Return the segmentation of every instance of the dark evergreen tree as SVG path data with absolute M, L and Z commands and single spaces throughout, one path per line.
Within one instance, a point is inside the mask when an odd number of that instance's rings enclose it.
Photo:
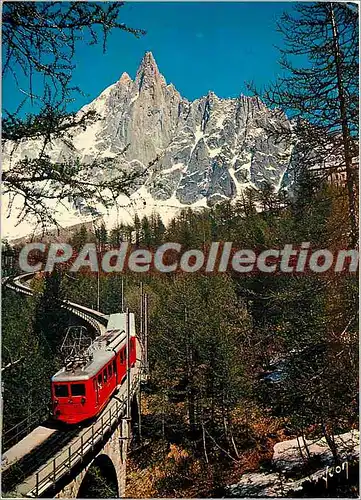
M 69 243 L 72 245 L 73 249 L 74 249 L 79 252 L 85 244 L 91 241 L 93 236 L 89 234 L 86 227 L 84 224 L 80 227 L 80 229 L 76 231 L 70 239 Z
M 147 216 L 143 216 L 142 220 L 141 221 L 140 240 L 140 244 L 146 247 L 149 247 L 153 245 L 153 237 L 151 225 L 149 220 Z
M 276 83 L 268 87 L 263 94 L 263 99 L 269 104 L 288 112 L 294 120 L 293 130 L 287 127 L 279 133 L 287 134 L 296 147 L 298 163 L 308 168 L 318 169 L 321 176 L 328 177 L 332 171 L 344 170 L 346 174 L 349 218 L 349 240 L 352 247 L 356 247 L 358 235 L 357 214 L 357 181 L 354 160 L 358 155 L 358 96 L 359 92 L 358 33 L 358 5 L 350 3 L 325 2 L 299 3 L 295 7 L 295 15 L 285 12 L 277 26 L 284 38 L 284 48 L 280 50 L 282 57 L 280 63 L 283 73 Z
M 34 325 L 34 329 L 36 333 L 41 340 L 48 348 L 49 356 L 53 356 L 54 354 L 58 354 L 60 347 L 65 335 L 65 330 L 68 325 L 68 314 L 61 306 L 62 300 L 66 299 L 62 286 L 62 273 L 57 266 L 51 273 L 47 273 L 44 278 L 43 290 L 37 298 L 37 304 L 35 312 Z
M 166 229 L 161 218 L 159 214 L 152 214 L 151 220 L 151 224 L 153 236 L 153 243 L 156 247 L 157 246 L 161 245 L 164 241 L 164 237 Z
M 138 246 L 139 246 L 141 238 L 141 223 L 138 215 L 136 214 L 135 213 L 134 220 L 135 239 L 135 245 Z
M 108 233 L 106 228 L 104 222 L 102 222 L 101 226 L 95 230 L 95 235 L 97 242 L 98 247 L 100 251 L 104 251 L 108 242 Z
M 118 225 L 110 231 L 109 240 L 110 245 L 113 247 L 119 247 L 122 242 L 124 239 L 122 228 L 122 227 Z

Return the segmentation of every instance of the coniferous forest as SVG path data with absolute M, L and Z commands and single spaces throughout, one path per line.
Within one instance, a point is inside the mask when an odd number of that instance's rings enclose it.
M 140 314 L 140 282 L 149 297 L 149 344 L 150 382 L 143 395 L 142 440 L 130 455 L 129 496 L 215 496 L 245 472 L 262 469 L 272 458 L 273 444 L 296 436 L 310 439 L 325 436 L 336 461 L 341 456 L 334 437 L 358 427 L 358 333 L 357 310 L 358 282 L 355 273 L 296 275 L 255 273 L 251 275 L 191 273 L 128 273 L 100 273 L 100 310 L 107 313 L 120 311 L 122 285 L 125 292 L 125 306 Z M 94 241 L 105 250 L 129 239 L 136 248 L 155 248 L 168 240 L 180 242 L 183 248 L 203 248 L 213 241 L 232 241 L 241 248 L 277 248 L 290 241 L 296 245 L 308 240 L 313 248 L 347 248 L 347 220 L 344 209 L 347 202 L 344 188 L 319 182 L 306 178 L 296 198 L 286 203 L 275 194 L 256 194 L 265 209 L 257 211 L 253 192 L 249 192 L 235 205 L 226 203 L 204 212 L 185 210 L 166 227 L 156 215 L 107 231 L 104 226 L 94 233 L 82 227 L 69 240 L 75 247 Z M 3 378 L 5 391 L 4 422 L 9 428 L 24 418 L 24 401 L 29 413 L 41 407 L 46 412 L 49 378 L 61 364 L 58 353 L 69 320 L 56 305 L 65 296 L 89 307 L 95 307 L 97 299 L 97 273 L 72 273 L 64 266 L 33 280 L 32 286 L 38 293 L 35 298 L 21 299 L 9 290 L 4 290 L 3 362 L 22 357 L 20 365 L 4 372 Z M 353 494 L 355 484 L 336 485 L 334 492 Z

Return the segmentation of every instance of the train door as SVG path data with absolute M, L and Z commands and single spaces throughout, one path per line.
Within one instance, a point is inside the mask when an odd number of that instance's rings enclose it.
M 97 378 L 96 376 L 93 380 L 93 387 L 94 395 L 95 407 L 97 408 L 99 405 L 99 392 L 98 387 Z
M 108 398 L 110 391 L 109 387 L 109 383 L 108 370 L 106 365 L 98 375 L 98 381 L 99 399 L 99 403 L 101 407 L 105 404 Z
M 117 386 L 119 382 L 118 376 L 117 363 L 117 358 L 115 358 L 112 363 L 113 367 L 113 372 L 115 380 L 115 385 Z
M 124 380 L 126 375 L 126 346 L 121 349 L 119 359 L 120 367 L 120 369 L 119 378 L 121 384 Z
M 98 401 L 98 405 L 101 406 L 102 406 L 103 403 L 105 398 L 104 384 L 103 377 L 103 371 L 102 371 L 98 373 L 97 378 L 97 387 Z
M 54 417 L 60 420 L 65 420 L 65 416 L 67 413 L 69 396 L 70 394 L 69 387 L 69 383 L 54 383 L 53 386 L 53 411 Z

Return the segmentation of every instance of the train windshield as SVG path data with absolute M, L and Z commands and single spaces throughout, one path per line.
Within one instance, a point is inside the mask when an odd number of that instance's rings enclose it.
M 64 384 L 62 385 L 55 385 L 55 397 L 68 397 L 69 393 L 68 389 L 68 385 Z
M 71 395 L 74 396 L 85 396 L 85 384 L 71 384 Z

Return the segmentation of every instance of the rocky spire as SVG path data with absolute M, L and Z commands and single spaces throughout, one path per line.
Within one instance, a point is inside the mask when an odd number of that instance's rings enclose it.
M 157 80 L 165 80 L 160 74 L 155 60 L 153 56 L 152 52 L 146 52 L 137 71 L 135 82 L 138 85 L 139 91 L 144 87 L 148 87 L 152 83 Z
M 149 51 L 145 53 L 138 69 L 138 72 L 144 70 L 153 70 L 158 72 L 158 68 L 152 52 Z
M 120 78 L 119 81 L 120 83 L 125 84 L 126 84 L 132 81 L 128 73 L 127 72 L 123 72 L 123 73 Z

